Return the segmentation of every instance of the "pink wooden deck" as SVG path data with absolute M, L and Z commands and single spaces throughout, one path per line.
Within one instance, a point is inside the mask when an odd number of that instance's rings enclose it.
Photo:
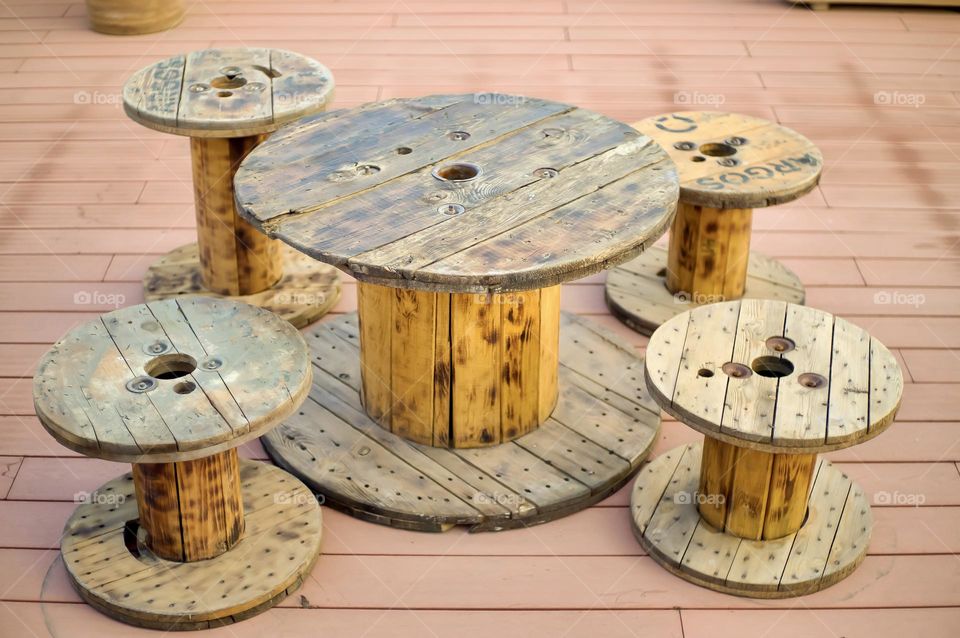
M 127 74 L 162 57 L 190 49 L 234 45 L 283 46 L 321 59 L 336 73 L 338 107 L 400 95 L 492 89 L 570 101 L 630 121 L 690 104 L 752 113 L 795 127 L 821 145 L 828 162 L 820 188 L 799 202 L 756 214 L 755 246 L 795 268 L 807 285 L 809 303 L 864 325 L 900 355 L 908 384 L 899 420 L 889 433 L 863 446 L 829 455 L 876 496 L 874 536 L 866 562 L 852 577 L 829 590 L 804 598 L 769 603 L 720 595 L 674 578 L 642 553 L 629 531 L 626 490 L 586 512 L 534 529 L 486 535 L 405 533 L 326 511 L 325 552 L 304 588 L 270 613 L 211 633 L 220 636 L 495 636 L 876 637 L 914 635 L 949 638 L 960 635 L 960 36 L 960 14 L 946 11 L 855 9 L 815 13 L 775 0 L 487 0 L 469 3 L 438 0 L 191 0 L 188 20 L 171 32 L 132 38 L 101 36 L 86 29 L 83 2 L 64 0 L 1 0 L 0 10 L 0 432 L 0 637 L 97 637 L 151 635 L 114 622 L 78 602 L 56 561 L 59 534 L 75 495 L 126 469 L 119 465 L 77 457 L 55 443 L 33 417 L 30 376 L 42 351 L 72 325 L 114 305 L 141 302 L 140 279 L 148 262 L 194 237 L 187 140 L 148 131 L 124 118 L 118 93 Z M 589 314 L 641 350 L 646 342 L 607 315 L 599 276 L 564 287 L 564 309 Z M 693 431 L 668 421 L 656 452 L 695 438 Z M 355 288 L 347 284 L 339 313 L 355 307 Z

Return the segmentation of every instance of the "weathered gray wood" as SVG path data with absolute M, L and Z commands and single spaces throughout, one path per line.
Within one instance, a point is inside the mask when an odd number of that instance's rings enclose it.
M 850 574 L 865 556 L 870 536 L 870 509 L 862 490 L 828 462 L 821 461 L 811 498 L 808 518 L 798 532 L 773 541 L 750 541 L 716 530 L 702 519 L 697 510 L 698 471 L 700 443 L 675 448 L 649 463 L 638 476 L 632 492 L 631 509 L 634 534 L 653 558 L 671 572 L 696 584 L 730 594 L 760 598 L 782 598 L 808 594 L 830 586 Z
M 159 629 L 199 629 L 233 622 L 273 606 L 298 587 L 315 562 L 320 550 L 322 531 L 321 510 L 315 498 L 302 483 L 281 470 L 260 462 L 241 461 L 240 467 L 246 522 L 243 544 L 214 558 L 192 562 L 173 562 L 156 557 L 141 541 L 134 540 L 134 551 L 127 548 L 125 527 L 138 518 L 132 478 L 128 473 L 101 486 L 88 503 L 81 504 L 66 523 L 62 543 L 63 562 L 68 576 L 83 599 L 99 610 L 126 623 Z
M 685 294 L 670 294 L 665 284 L 665 270 L 667 266 L 667 249 L 660 246 L 652 246 L 638 257 L 608 271 L 605 286 L 605 297 L 608 307 L 615 316 L 631 328 L 647 336 L 671 318 L 698 305 Z M 805 289 L 797 276 L 778 261 L 752 251 L 749 258 L 744 298 L 773 299 L 801 305 L 805 299 Z
M 277 49 L 255 48 L 207 49 L 166 59 L 138 71 L 130 77 L 123 89 L 124 109 L 129 117 L 147 127 L 166 132 L 194 137 L 245 137 L 271 132 L 286 122 L 323 110 L 332 97 L 334 82 L 330 71 L 318 62 L 296 53 Z
M 659 413 L 644 390 L 640 399 L 604 387 L 605 380 L 589 381 L 568 365 L 589 372 L 577 349 L 561 346 L 560 395 L 555 413 L 540 428 L 509 443 L 486 448 L 448 449 L 416 444 L 383 429 L 367 415 L 360 403 L 360 370 L 356 316 L 350 315 L 317 325 L 306 334 L 315 371 L 311 400 L 276 430 L 263 437 L 264 446 L 275 461 L 296 474 L 326 498 L 326 502 L 365 520 L 407 529 L 442 531 L 458 524 L 469 525 L 474 532 L 533 525 L 575 512 L 609 495 L 625 483 L 647 455 L 659 431 Z M 605 369 L 621 365 L 630 367 L 638 375 L 642 366 L 636 356 L 610 340 L 586 320 L 564 317 L 560 344 L 576 339 L 594 349 L 593 359 L 607 362 Z M 617 403 L 606 403 L 604 396 L 617 397 Z
M 647 348 L 646 382 L 651 393 L 664 410 L 700 432 L 731 444 L 769 452 L 814 453 L 851 446 L 877 435 L 893 422 L 903 391 L 903 376 L 891 352 L 862 329 L 822 311 L 773 300 L 745 299 L 698 307 L 671 320 L 654 333 Z M 758 374 L 756 361 L 760 356 L 783 360 L 793 366 L 779 377 Z M 683 362 L 676 361 L 678 335 L 675 321 L 705 328 L 687 328 Z M 681 392 L 682 388 L 713 383 L 718 377 L 726 392 Z M 779 352 L 768 339 L 785 337 L 794 341 L 796 346 Z M 724 363 L 738 364 L 747 376 L 737 377 L 724 371 Z M 722 320 L 726 313 L 738 314 L 735 331 Z M 696 379 L 703 368 L 714 375 L 705 379 Z M 690 334 L 697 334 L 700 346 L 690 342 Z M 726 361 L 719 361 L 725 349 L 731 352 Z M 869 379 L 869 401 L 863 400 Z
M 816 187 L 822 170 L 822 155 L 815 145 L 797 132 L 772 122 L 750 116 L 712 111 L 670 113 L 651 117 L 633 124 L 637 129 L 657 141 L 677 164 L 680 177 L 680 198 L 687 203 L 721 209 L 734 208 L 758 208 L 792 201 Z
M 368 283 L 449 292 L 507 291 L 541 288 L 596 272 L 635 256 L 663 233 L 676 208 L 677 177 L 663 150 L 624 124 L 572 106 L 517 96 L 474 94 L 387 101 L 328 118 L 311 119 L 280 133 L 248 156 L 236 177 L 238 209 L 250 222 L 314 258 L 334 265 Z M 472 181 L 453 182 L 437 179 L 431 171 L 455 162 L 476 164 L 481 171 Z
M 132 462 L 151 463 L 191 460 L 229 449 L 262 434 L 285 418 L 308 393 L 311 374 L 306 345 L 295 329 L 277 316 L 249 305 L 200 296 L 134 306 L 114 311 L 93 322 L 75 328 L 49 350 L 40 362 L 34 381 L 35 411 L 45 428 L 63 444 L 87 456 Z M 185 356 L 196 368 L 177 378 L 153 378 L 154 388 L 145 392 L 131 392 L 125 385 L 136 377 L 147 376 L 157 361 Z

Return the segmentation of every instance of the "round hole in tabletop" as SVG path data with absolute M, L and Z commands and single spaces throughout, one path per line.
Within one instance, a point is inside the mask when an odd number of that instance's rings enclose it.
M 706 161 L 706 158 L 700 155 L 696 155 L 696 156 L 691 157 L 691 161 L 696 162 L 702 162 Z
M 702 144 L 699 148 L 699 152 L 705 155 L 713 157 L 727 157 L 736 154 L 737 149 L 729 144 L 725 143 L 708 143 L 706 144 Z
M 455 182 L 466 182 L 474 179 L 481 174 L 482 170 L 479 166 L 470 163 L 462 162 L 458 163 L 449 164 L 435 168 L 432 172 L 433 176 L 442 181 Z
M 231 97 L 234 94 L 230 91 L 220 91 L 217 93 L 218 97 L 223 98 Z
M 157 356 L 147 362 L 144 367 L 147 374 L 155 379 L 167 380 L 179 378 L 192 373 L 197 368 L 197 363 L 194 358 L 188 355 L 180 353 Z
M 705 378 L 709 378 L 714 376 L 714 372 L 707 368 L 702 368 L 698 370 L 698 376 Z
M 178 394 L 184 395 L 189 394 L 196 389 L 196 384 L 192 382 L 188 381 L 184 381 L 176 384 L 173 388 L 174 392 Z
M 412 149 L 409 147 L 401 146 L 396 149 L 397 154 L 402 155 L 406 155 L 411 153 Z
M 771 378 L 779 378 L 787 376 L 793 373 L 794 367 L 790 361 L 779 357 L 765 355 L 755 358 L 750 366 L 758 375 Z
M 210 81 L 210 85 L 215 88 L 224 90 L 240 88 L 247 84 L 247 80 L 240 76 L 226 77 L 228 76 L 221 76 Z

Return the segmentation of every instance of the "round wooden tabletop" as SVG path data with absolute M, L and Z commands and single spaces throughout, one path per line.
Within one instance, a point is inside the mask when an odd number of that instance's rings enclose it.
M 772 452 L 814 453 L 851 446 L 878 434 L 891 424 L 902 399 L 903 379 L 898 364 L 888 349 L 858 326 L 822 311 L 781 301 L 747 299 L 698 307 L 668 320 L 652 335 L 646 353 L 646 376 L 648 389 L 663 409 L 687 425 L 707 435 L 736 445 Z
M 816 146 L 806 138 L 793 130 L 762 119 L 738 114 L 714 112 L 678 112 L 651 117 L 633 124 L 636 129 L 656 140 L 675 161 L 680 177 L 680 199 L 686 203 L 720 209 L 735 208 L 759 208 L 791 201 L 807 193 L 817 185 L 822 169 L 822 155 Z
M 243 137 L 272 132 L 286 122 L 322 111 L 333 96 L 334 81 L 329 69 L 312 59 L 290 51 L 262 48 L 237 48 L 233 49 L 208 49 L 168 58 L 137 71 L 126 83 L 123 90 L 124 109 L 128 116 L 144 126 L 165 132 L 194 137 Z
M 259 436 L 288 416 L 307 395 L 312 375 L 306 342 L 292 325 L 273 314 L 256 307 L 223 299 L 191 297 L 153 302 L 120 309 L 71 330 L 44 355 L 34 379 L 34 399 L 37 416 L 46 429 L 62 444 L 87 456 L 137 463 L 153 463 L 191 460 L 228 449 Z
M 676 170 L 665 152 L 652 140 L 619 121 L 569 105 L 533 98 L 496 94 L 467 94 L 391 100 L 313 117 L 278 132 L 245 158 L 234 180 L 239 213 L 267 233 L 317 259 L 334 265 L 363 281 L 395 287 L 452 292 L 508 291 L 541 288 L 588 275 L 636 256 L 662 234 L 672 219 L 678 195 Z

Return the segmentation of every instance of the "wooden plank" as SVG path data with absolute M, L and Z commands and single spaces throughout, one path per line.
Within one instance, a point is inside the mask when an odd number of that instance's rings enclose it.
M 392 333 L 389 338 L 391 363 L 390 390 L 393 397 L 390 415 L 390 427 L 395 434 L 420 443 L 432 444 L 434 439 L 434 395 L 436 326 L 436 294 L 400 289 L 390 289 L 394 294 L 392 302 L 386 307 L 377 308 L 373 312 L 392 315 Z
M 487 445 L 499 442 L 502 434 L 499 418 L 502 399 L 500 392 L 498 372 L 501 368 L 499 340 L 501 331 L 499 308 L 479 302 L 476 295 L 454 293 L 451 297 L 451 325 L 454 338 L 451 348 L 452 372 L 451 413 L 453 422 L 457 424 L 454 430 L 451 445 L 456 448 L 477 445 Z M 495 415 L 497 421 L 491 422 L 490 415 Z
M 826 438 L 827 443 L 853 439 L 869 425 L 869 407 L 870 369 L 869 362 L 871 337 L 867 334 L 842 318 L 835 318 L 830 376 L 829 400 L 831 408 L 828 414 Z
M 484 296 L 488 301 L 498 307 L 493 312 L 500 311 L 500 386 L 499 390 L 501 415 L 500 424 L 503 439 L 511 440 L 537 428 L 541 421 L 539 417 L 541 375 L 557 375 L 557 368 L 540 370 L 542 352 L 539 329 L 543 320 L 540 305 L 540 290 L 530 292 L 499 294 Z M 557 312 L 546 316 L 546 322 L 559 318 Z
M 559 359 L 561 287 L 550 287 L 540 289 L 540 324 L 538 328 L 540 345 L 538 385 L 537 391 L 538 397 L 538 420 L 542 422 L 552 413 L 556 404 L 558 392 L 557 379 Z
M 369 415 L 380 423 L 389 423 L 393 402 L 391 389 L 392 369 L 392 336 L 394 331 L 392 326 L 395 297 L 392 289 L 381 286 L 358 284 L 357 289 L 358 316 L 362 318 L 359 324 L 359 333 L 360 360 L 362 379 L 362 400 Z

